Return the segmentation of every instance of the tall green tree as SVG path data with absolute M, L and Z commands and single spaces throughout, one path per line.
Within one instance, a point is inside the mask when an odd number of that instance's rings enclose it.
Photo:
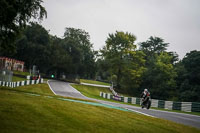
M 56 78 L 61 78 L 61 76 L 62 74 L 67 75 L 72 73 L 73 65 L 72 58 L 62 43 L 63 40 L 55 36 L 50 36 L 51 40 L 50 47 L 50 51 L 51 55 L 49 56 L 50 58 L 49 66 L 47 67 L 48 69 L 48 73 L 47 71 L 48 76 L 50 74 L 54 74 Z
M 133 90 L 138 87 L 138 86 L 140 82 L 140 78 L 144 70 L 143 64 L 144 65 L 143 53 L 140 51 L 136 52 L 136 46 L 134 43 L 136 39 L 137 38 L 133 35 L 127 32 L 127 33 L 115 31 L 117 32 L 114 34 L 109 34 L 109 35 L 106 41 L 106 45 L 101 51 L 104 59 L 107 60 L 109 67 L 109 71 L 111 76 L 116 75 L 116 86 L 118 90 L 119 91 L 123 92 Z M 132 85 L 131 87 L 129 86 Z
M 184 57 L 182 61 L 181 61 L 177 64 L 176 68 L 178 75 L 177 81 L 178 87 L 179 100 L 184 101 L 200 102 L 200 95 L 199 97 L 200 91 L 200 55 L 200 51 L 198 51 L 194 50 L 189 53 L 187 53 L 185 57 Z
M 48 31 L 40 25 L 36 23 L 31 23 L 31 25 L 27 26 L 23 33 L 22 32 L 21 38 L 20 38 L 16 41 L 17 51 L 17 52 L 13 57 L 18 59 L 21 60 L 25 61 L 27 69 L 31 68 L 33 65 L 37 65 L 41 72 L 46 72 L 48 66 L 51 59 L 50 58 L 50 40 Z
M 151 92 L 153 98 L 160 99 L 171 99 L 171 100 L 175 97 L 173 96 L 176 88 L 176 83 L 175 79 L 177 76 L 177 74 L 172 63 L 171 64 L 173 57 L 171 56 L 165 52 L 164 54 L 164 52 L 159 55 L 156 56 L 155 61 L 152 67 L 153 68 L 147 68 L 150 69 L 146 74 L 145 72 L 145 77 L 147 82 L 147 86 Z
M 20 32 L 27 24 L 31 19 L 32 18 L 42 20 L 46 15 L 47 17 L 47 13 L 45 9 L 41 4 L 44 1 L 40 0 L 1 0 L 0 3 L 0 54 L 3 55 L 9 56 L 14 54 L 16 46 L 13 43 Z
M 151 56 L 155 54 L 156 53 L 158 54 L 163 52 L 166 51 L 169 44 L 164 42 L 164 41 L 163 39 L 159 37 L 154 37 L 152 36 L 145 42 L 140 43 L 140 50 L 142 50 L 147 56 Z
M 91 42 L 90 43 L 90 38 L 89 33 L 81 29 L 70 28 L 66 28 L 65 30 L 63 44 L 64 45 L 66 50 L 68 51 L 72 58 L 74 66 L 74 68 L 73 72 L 85 78 L 93 78 L 95 75 L 96 70 L 95 63 L 95 51 L 93 50 L 93 46 Z
M 177 75 L 175 70 L 174 67 L 175 62 L 177 62 L 178 58 L 177 54 L 173 52 L 167 52 L 168 43 L 165 43 L 163 39 L 158 37 L 150 37 L 147 41 L 140 43 L 140 50 L 144 52 L 145 53 L 146 65 L 145 63 L 146 70 L 143 76 L 141 87 L 142 88 L 149 88 L 149 89 L 152 93 L 152 97 L 155 98 L 164 99 L 168 99 L 171 94 L 172 96 L 175 91 L 176 85 L 175 79 Z

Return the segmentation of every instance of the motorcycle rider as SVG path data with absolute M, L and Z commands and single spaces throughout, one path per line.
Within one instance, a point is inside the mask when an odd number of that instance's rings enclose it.
M 147 104 L 145 103 L 149 100 L 150 92 L 148 91 L 149 90 L 145 88 L 141 95 L 142 100 L 142 104 L 141 102 L 142 108 L 144 104 Z

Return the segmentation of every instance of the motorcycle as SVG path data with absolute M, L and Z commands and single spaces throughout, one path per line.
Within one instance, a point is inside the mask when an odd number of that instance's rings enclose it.
M 149 109 L 151 106 L 151 97 L 149 96 L 144 97 L 146 98 L 141 98 L 141 104 L 142 110 L 144 108 Z

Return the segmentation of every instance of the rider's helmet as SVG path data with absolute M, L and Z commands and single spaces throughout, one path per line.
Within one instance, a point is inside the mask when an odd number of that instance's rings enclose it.
M 144 92 L 148 92 L 148 89 L 144 89 Z

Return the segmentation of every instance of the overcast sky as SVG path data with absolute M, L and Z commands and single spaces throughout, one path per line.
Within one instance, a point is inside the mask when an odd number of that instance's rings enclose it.
M 200 0 L 44 0 L 43 6 L 46 8 L 48 15 L 47 19 L 43 20 L 41 24 L 48 30 L 50 30 L 50 34 L 60 37 L 64 36 L 65 27 L 71 27 L 76 28 L 83 29 L 89 33 L 95 50 L 97 50 L 105 45 L 105 41 L 109 33 L 113 33 L 117 30 L 118 31 L 130 32 L 135 35 L 137 39 L 136 43 L 146 41 L 150 36 L 154 36 L 163 38 L 165 42 L 170 43 L 169 46 L 168 51 L 176 51 L 181 59 L 184 55 L 192 50 L 200 50 Z

